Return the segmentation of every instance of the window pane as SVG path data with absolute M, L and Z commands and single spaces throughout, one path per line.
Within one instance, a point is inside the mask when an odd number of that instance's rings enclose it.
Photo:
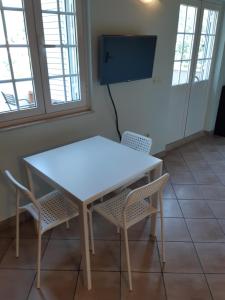
M 66 75 L 73 75 L 78 74 L 78 68 L 77 63 L 78 59 L 77 52 L 77 48 L 75 47 L 71 47 L 67 48 L 64 48 L 64 71 Z
M 15 102 L 15 96 L 13 87 L 12 83 L 7 83 L 1 84 L 0 82 L 0 113 L 9 112 L 9 111 L 13 111 L 17 110 L 17 107 L 13 101 L 11 101 L 8 103 L 5 97 L 7 97 L 7 95 L 10 95 L 11 99 L 14 99 Z M 2 94 L 3 92 L 5 95 L 5 96 Z
M 20 0 L 2 0 L 2 3 L 3 7 L 9 7 L 18 8 L 22 8 L 22 1 Z
M 64 103 L 66 99 L 65 100 L 64 83 L 63 78 L 59 78 L 55 79 L 50 79 L 50 87 L 51 97 L 51 101 L 53 105 L 60 104 Z
M 27 78 L 31 78 L 32 77 L 31 70 L 30 61 L 29 52 L 27 48 L 21 48 L 15 47 L 17 48 L 10 48 L 10 53 L 13 67 L 14 75 L 15 79 Z
M 67 102 L 77 101 L 81 99 L 80 94 L 80 87 L 79 80 L 78 76 L 74 76 L 70 77 L 67 77 L 66 80 L 66 84 L 67 98 Z
M 6 48 L 0 48 L 0 80 L 10 80 L 11 78 L 10 66 L 9 65 L 8 56 Z
M 60 19 L 61 21 L 61 30 L 62 42 L 63 44 L 76 45 L 77 41 L 76 40 L 76 32 L 75 17 L 70 15 L 61 15 Z
M 193 46 L 193 42 L 194 36 L 190 34 L 186 34 L 184 39 L 183 54 L 182 59 L 186 60 L 191 59 Z
M 62 62 L 61 49 L 59 48 L 47 48 L 46 51 L 47 56 L 48 72 L 49 76 L 53 76 L 62 75 Z
M 59 0 L 60 11 L 65 12 L 72 13 L 75 11 L 74 2 L 76 1 L 72 0 Z
M 206 55 L 206 58 L 212 58 L 214 48 L 215 36 L 209 36 L 208 39 L 208 43 Z
M 51 44 L 55 45 L 55 44 L 59 45 L 60 44 L 59 25 L 58 19 L 58 15 L 52 14 L 43 13 L 42 15 L 43 17 L 43 25 L 44 29 L 45 43 L 47 44 Z
M 202 27 L 202 33 L 205 34 L 211 34 L 215 35 L 216 33 L 217 22 L 218 16 L 218 12 L 216 11 L 205 9 L 204 11 Z
M 185 34 L 177 34 L 176 50 L 175 51 L 175 60 L 181 60 L 182 56 L 183 47 L 184 35 Z
M 196 69 L 195 78 L 195 82 L 200 81 L 204 80 L 203 79 L 203 61 L 199 60 L 201 61 L 198 60 L 197 62 Z
M 196 32 L 195 31 L 196 19 L 197 9 L 195 7 L 189 6 L 188 7 L 187 14 L 186 25 L 185 32 L 192 33 Z
M 20 108 L 23 109 L 33 108 L 36 107 L 35 94 L 34 95 L 33 82 L 31 81 L 22 81 L 20 82 L 16 82 L 16 87 L 18 96 L 18 100 Z
M 185 5 L 181 5 L 180 8 L 179 19 L 178 28 L 178 32 L 184 32 L 185 27 L 185 23 L 187 10 L 187 6 Z
M 5 38 L 3 27 L 1 13 L 0 16 L 0 44 L 2 45 L 6 43 Z
M 190 61 L 183 61 L 181 65 L 181 69 L 179 82 L 180 84 L 184 84 L 188 82 L 189 80 L 190 65 Z
M 42 10 L 55 11 L 59 10 L 57 8 L 57 0 L 41 0 L 41 4 Z
M 172 84 L 175 85 L 179 84 L 179 80 L 180 72 L 181 62 L 174 62 L 173 77 Z
M 5 18 L 7 30 L 8 40 L 9 44 L 27 44 L 26 34 L 25 27 L 24 17 L 23 12 L 19 11 L 4 11 Z M 16 27 L 15 25 L 16 23 Z

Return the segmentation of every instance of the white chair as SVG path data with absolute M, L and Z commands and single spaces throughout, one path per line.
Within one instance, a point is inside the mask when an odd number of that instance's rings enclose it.
M 152 139 L 148 137 L 134 133 L 135 132 L 125 131 L 122 135 L 121 144 L 125 145 L 135 150 L 143 152 L 147 154 L 150 154 L 152 143 Z
M 37 262 L 37 288 L 40 288 L 40 276 L 41 254 L 41 238 L 44 233 L 49 230 L 63 223 L 67 223 L 67 226 L 69 220 L 79 215 L 78 209 L 74 202 L 68 198 L 65 198 L 59 191 L 55 190 L 49 193 L 38 199 L 35 198 L 34 194 L 25 187 L 18 182 L 11 174 L 8 170 L 4 171 L 6 176 L 12 184 L 16 189 L 16 257 L 19 257 L 19 218 L 20 212 L 25 211 L 29 212 L 32 216 L 36 222 L 38 237 Z M 20 199 L 22 195 L 27 196 L 31 203 L 21 206 L 20 205 Z M 89 218 L 91 241 L 91 245 L 93 245 L 93 235 L 91 214 L 88 212 Z M 92 248 L 93 253 L 95 248 Z
M 163 189 L 167 182 L 169 177 L 168 173 L 162 176 L 156 180 L 141 187 L 133 190 L 125 190 L 111 199 L 96 205 L 92 208 L 110 222 L 124 231 L 124 238 L 125 244 L 127 265 L 128 271 L 129 289 L 132 290 L 132 286 L 131 271 L 129 250 L 128 241 L 128 234 L 127 232 L 128 228 L 137 223 L 145 218 L 150 216 L 159 212 L 160 213 L 161 227 L 161 252 L 163 265 L 165 263 L 165 259 L 163 219 L 163 200 L 162 195 Z M 152 206 L 151 202 L 145 199 L 153 195 L 153 194 L 157 194 L 158 196 L 159 209 Z

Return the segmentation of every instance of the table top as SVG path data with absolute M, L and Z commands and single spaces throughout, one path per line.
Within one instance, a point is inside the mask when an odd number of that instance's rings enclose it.
M 91 202 L 108 193 L 141 177 L 146 172 L 154 169 L 157 165 L 161 163 L 160 159 L 154 157 L 132 149 L 119 143 L 113 141 L 100 136 L 96 136 L 91 138 L 56 148 L 24 158 L 25 162 L 40 175 L 55 186 L 65 191 L 80 201 L 84 201 Z

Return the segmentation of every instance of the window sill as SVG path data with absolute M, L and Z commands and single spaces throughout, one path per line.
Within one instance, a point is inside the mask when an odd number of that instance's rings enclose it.
M 7 121 L 0 123 L 0 132 L 11 130 L 19 128 L 28 127 L 30 126 L 48 122 L 52 122 L 58 120 L 59 120 L 76 117 L 92 113 L 94 113 L 94 111 L 90 108 L 81 109 L 83 110 L 77 111 L 69 111 L 65 112 L 65 111 L 61 112 L 45 114 L 34 116 L 22 118 L 20 119 Z

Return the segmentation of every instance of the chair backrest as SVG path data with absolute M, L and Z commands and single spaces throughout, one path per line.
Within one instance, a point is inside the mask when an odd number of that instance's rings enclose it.
M 2 92 L 1 92 L 5 100 L 5 101 L 11 111 L 11 105 L 18 107 L 17 106 L 16 100 L 13 94 L 6 94 Z
M 124 208 L 125 210 L 131 205 L 138 202 L 155 194 L 155 193 L 159 193 L 163 191 L 163 189 L 167 183 L 169 178 L 169 174 L 167 173 L 166 173 L 154 181 L 143 186 L 133 190 L 128 194 L 126 203 Z
M 148 137 L 134 133 L 129 131 L 125 131 L 122 135 L 121 144 L 125 145 L 135 150 L 143 152 L 147 154 L 150 154 L 152 143 L 152 139 Z
M 15 179 L 12 175 L 8 170 L 5 170 L 4 173 L 7 178 L 10 182 L 15 188 L 18 193 L 19 197 L 23 194 L 27 196 L 29 199 L 39 211 L 41 211 L 41 207 L 40 205 L 31 191 L 29 190 Z

